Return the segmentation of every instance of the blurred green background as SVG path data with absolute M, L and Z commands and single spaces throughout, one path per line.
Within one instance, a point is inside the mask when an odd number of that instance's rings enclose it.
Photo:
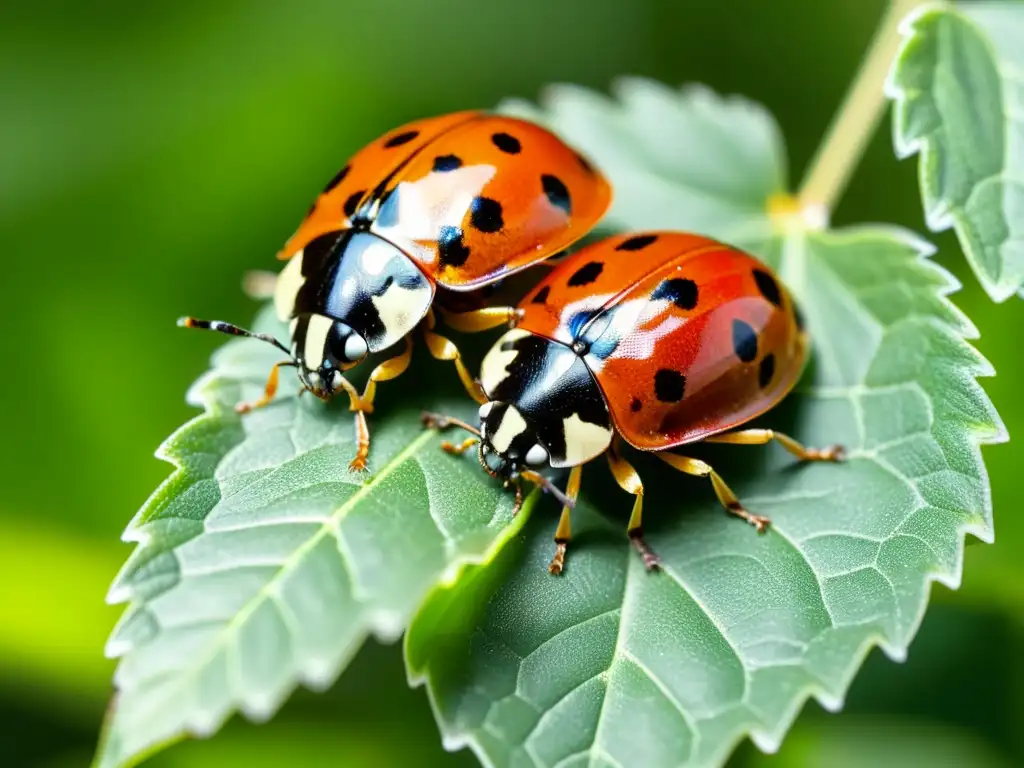
M 314 195 L 351 152 L 391 127 L 426 114 L 492 105 L 506 95 L 533 98 L 547 81 L 571 81 L 603 89 L 616 74 L 646 75 L 671 83 L 698 81 L 763 102 L 776 116 L 788 140 L 792 178 L 799 178 L 859 62 L 884 6 L 883 0 L 509 0 L 399 0 L 312 2 L 62 2 L 4 3 L 0 13 L 0 234 L 4 257 L 2 310 L 8 333 L 2 403 L 6 439 L 0 446 L 0 744 L 8 766 L 75 766 L 87 763 L 110 690 L 113 664 L 102 657 L 102 643 L 121 609 L 103 605 L 106 587 L 130 550 L 118 537 L 136 509 L 170 469 L 151 455 L 164 436 L 194 414 L 182 397 L 219 340 L 178 331 L 173 320 L 182 313 L 246 321 L 255 308 L 238 287 L 245 268 L 274 268 L 273 254 L 295 226 Z M 896 666 L 875 651 L 856 681 L 840 718 L 809 704 L 779 756 L 765 759 L 746 743 L 734 758 L 737 765 L 1018 765 L 1024 763 L 1024 616 L 1022 490 L 1012 445 L 986 448 L 996 511 L 998 547 L 970 546 L 964 588 L 956 594 L 940 586 L 906 664 Z M 159 766 L 307 766 L 473 765 L 470 755 L 443 753 L 423 691 L 406 691 L 398 648 L 368 647 L 330 694 L 299 694 L 270 726 L 235 721 L 215 741 L 184 744 L 151 761 Z M 953 300 L 978 324 L 981 350 L 1000 373 L 984 383 L 1012 433 L 1024 428 L 1019 339 L 1011 330 L 1024 324 L 1024 302 L 991 305 L 968 273 L 952 235 L 938 237 L 939 259 L 966 283 Z M 877 136 L 835 216 L 835 224 L 884 220 L 923 230 L 914 162 L 893 159 L 887 122 Z

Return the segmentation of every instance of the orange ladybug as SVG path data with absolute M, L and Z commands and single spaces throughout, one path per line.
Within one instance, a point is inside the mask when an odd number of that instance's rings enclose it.
M 438 429 L 454 424 L 475 434 L 460 445 L 442 444 L 446 451 L 459 454 L 477 444 L 480 464 L 492 475 L 515 485 L 520 500 L 519 479 L 529 480 L 553 492 L 564 503 L 549 571 L 561 573 L 570 536 L 570 510 L 579 491 L 582 464 L 604 454 L 620 487 L 636 497 L 627 532 L 649 569 L 659 561 L 642 536 L 643 485 L 636 471 L 621 455 L 622 442 L 652 453 L 681 472 L 709 478 L 724 508 L 763 531 L 770 520 L 747 512 L 721 477 L 706 462 L 669 452 L 673 448 L 698 441 L 760 445 L 774 439 L 801 460 L 841 460 L 843 448 L 809 449 L 785 435 L 765 428 L 728 431 L 775 406 L 794 387 L 807 358 L 808 338 L 794 301 L 769 268 L 751 255 L 699 235 L 669 232 L 651 232 L 612 237 L 583 248 L 559 264 L 521 301 L 515 326 L 498 340 L 482 362 L 480 381 L 488 401 L 480 407 L 480 428 L 436 414 L 424 414 L 425 423 Z M 543 467 L 572 468 L 564 495 L 538 472 Z
M 453 362 L 467 391 L 482 403 L 485 399 L 452 342 L 435 332 L 434 305 L 437 287 L 465 293 L 501 279 L 562 251 L 589 231 L 607 211 L 612 191 L 603 176 L 582 156 L 544 128 L 523 120 L 477 112 L 462 112 L 405 124 L 362 149 L 333 177 L 277 257 L 289 261 L 275 281 L 274 299 L 278 317 L 289 324 L 290 344 L 222 322 L 181 318 L 178 325 L 258 338 L 278 346 L 289 358 L 272 367 L 262 399 L 236 406 L 239 413 L 269 404 L 277 391 L 279 367 L 296 366 L 302 387 L 325 401 L 344 391 L 355 414 L 358 450 L 350 468 L 363 471 L 370 450 L 366 413 L 372 412 L 377 383 L 404 373 L 411 358 L 411 333 L 420 324 L 432 356 Z M 490 307 L 462 313 L 442 313 L 449 325 L 461 331 L 480 331 L 510 322 L 514 308 Z M 405 345 L 400 353 L 376 366 L 361 395 L 343 375 L 369 355 L 401 342 Z

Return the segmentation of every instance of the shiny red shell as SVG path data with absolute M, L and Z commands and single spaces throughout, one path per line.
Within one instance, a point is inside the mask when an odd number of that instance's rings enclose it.
M 611 189 L 604 177 L 581 156 L 546 129 L 524 120 L 478 112 L 460 112 L 404 124 L 359 151 L 331 181 L 277 257 L 287 260 L 317 236 L 331 231 L 361 226 L 400 247 L 431 279 L 452 290 L 470 290 L 518 271 L 555 254 L 585 235 L 601 218 L 611 202 Z
M 697 441 L 745 422 L 776 405 L 794 386 L 806 360 L 808 340 L 792 298 L 767 266 L 749 254 L 700 236 L 667 231 L 613 237 L 585 247 L 561 263 L 522 300 L 519 328 L 576 347 L 593 374 L 605 398 L 616 429 L 627 442 L 642 450 L 659 450 Z

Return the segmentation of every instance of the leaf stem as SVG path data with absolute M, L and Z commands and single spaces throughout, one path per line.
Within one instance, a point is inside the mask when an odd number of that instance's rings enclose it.
M 847 95 L 812 163 L 798 196 L 802 210 L 818 209 L 826 218 L 836 204 L 877 125 L 883 113 L 886 102 L 884 86 L 886 76 L 900 46 L 899 23 L 923 0 L 891 0 L 854 82 Z

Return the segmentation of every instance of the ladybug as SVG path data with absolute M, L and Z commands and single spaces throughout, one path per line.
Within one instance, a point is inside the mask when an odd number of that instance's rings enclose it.
M 459 446 L 445 442 L 441 447 L 457 455 L 478 444 L 478 460 L 488 473 L 515 486 L 519 506 L 521 478 L 545 487 L 565 504 L 555 536 L 556 550 L 548 570 L 561 573 L 571 532 L 570 511 L 579 492 L 582 465 L 604 454 L 620 487 L 636 497 L 627 533 L 649 569 L 657 567 L 658 559 L 642 538 L 643 483 L 622 454 L 623 442 L 654 455 L 683 473 L 709 478 L 722 506 L 763 533 L 770 521 L 745 509 L 723 479 L 706 462 L 669 452 L 673 448 L 698 441 L 758 445 L 774 440 L 803 461 L 836 461 L 844 456 L 840 445 L 817 451 L 769 428 L 728 431 L 775 406 L 796 384 L 807 358 L 808 337 L 794 301 L 769 268 L 749 254 L 699 235 L 671 232 L 646 232 L 608 238 L 581 249 L 560 263 L 521 301 L 516 324 L 497 341 L 483 360 L 480 381 L 488 400 L 479 408 L 480 428 L 441 415 L 423 414 L 428 427 L 459 426 L 474 434 Z M 571 468 L 564 495 L 539 471 L 543 468 Z
M 510 321 L 516 310 L 508 307 L 486 307 L 462 313 L 444 312 L 443 293 L 469 293 L 557 254 L 589 232 L 611 203 L 611 188 L 603 176 L 585 158 L 541 126 L 522 120 L 472 110 L 405 124 L 360 150 L 330 181 L 277 257 L 288 262 L 276 279 L 273 295 L 278 317 L 289 325 L 290 344 L 222 322 L 182 318 L 178 325 L 258 338 L 276 345 L 289 357 L 273 366 L 260 400 L 235 406 L 240 413 L 269 404 L 277 391 L 279 367 L 295 366 L 303 389 L 326 401 L 344 391 L 354 412 L 358 450 L 350 468 L 364 471 L 369 451 L 369 433 L 365 414 L 372 412 L 377 383 L 402 375 L 411 360 L 411 333 L 421 324 L 429 352 L 436 358 L 453 361 L 468 393 L 482 403 L 485 399 L 453 342 L 435 332 L 434 301 L 451 327 L 468 332 L 490 329 Z M 367 357 L 401 343 L 401 352 L 374 368 L 361 395 L 343 375 Z

